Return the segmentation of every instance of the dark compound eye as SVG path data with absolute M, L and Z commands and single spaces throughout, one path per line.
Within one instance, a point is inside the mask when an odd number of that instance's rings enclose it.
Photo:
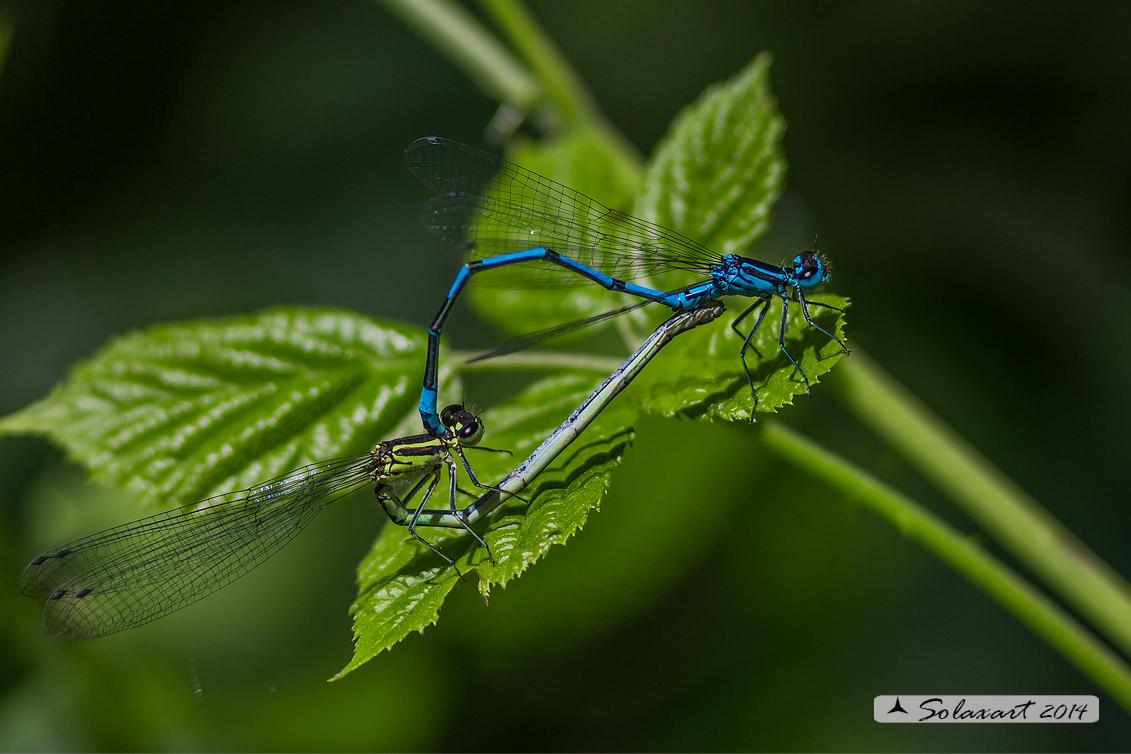
M 446 427 L 451 427 L 455 422 L 456 416 L 463 411 L 463 406 L 459 404 L 451 404 L 442 409 L 440 416 L 441 423 Z

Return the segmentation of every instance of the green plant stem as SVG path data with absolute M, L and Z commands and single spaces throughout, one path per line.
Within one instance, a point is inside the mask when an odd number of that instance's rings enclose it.
M 600 117 L 596 106 L 579 78 L 522 5 L 514 0 L 485 0 L 482 4 L 527 64 L 541 85 L 551 103 L 564 123 L 575 127 L 586 122 L 592 122 Z
M 543 96 L 539 84 L 489 31 L 463 7 L 449 0 L 379 0 L 388 10 L 417 31 L 469 75 L 484 92 L 501 101 L 509 101 L 524 109 L 531 109 Z
M 910 394 L 866 355 L 857 351 L 843 362 L 834 383 L 848 407 L 948 495 L 968 514 L 1126 654 L 1131 655 L 1131 590 L 1125 580 L 1095 555 L 1066 528 Z
M 580 78 L 523 6 L 518 0 L 482 0 L 482 4 L 532 71 L 564 127 L 580 130 L 590 130 L 605 142 L 611 156 L 620 163 L 619 168 L 632 170 L 638 173 L 642 170 L 641 157 L 633 145 L 606 119 Z
M 0 77 L 2 77 L 4 67 L 12 35 L 12 26 L 4 16 L 0 14 Z
M 1022 578 L 977 545 L 968 537 L 934 516 L 919 505 L 861 470 L 777 422 L 764 421 L 764 435 L 768 448 L 804 471 L 818 476 L 893 523 L 904 533 L 922 544 L 988 594 L 1030 627 L 1128 710 L 1131 711 L 1131 670 L 1118 655 L 1090 634 L 1088 630 Z

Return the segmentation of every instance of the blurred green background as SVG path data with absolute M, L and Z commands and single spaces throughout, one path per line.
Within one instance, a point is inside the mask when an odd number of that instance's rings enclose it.
M 333 507 L 269 565 L 200 605 L 146 628 L 83 645 L 58 645 L 39 634 L 39 604 L 17 593 L 18 573 L 31 555 L 56 542 L 142 515 L 124 496 L 94 487 L 55 450 L 35 438 L 0 439 L 1 580 L 0 747 L 6 750 L 1117 750 L 1131 742 L 1127 713 L 1102 698 L 1100 723 L 1087 726 L 881 726 L 871 721 L 871 697 L 882 693 L 1099 693 L 1087 679 L 988 598 L 883 522 L 789 468 L 775 468 L 750 428 L 646 419 L 604 506 L 581 535 L 483 605 L 471 587 L 458 589 L 435 626 L 334 685 L 323 682 L 349 660 L 353 569 L 384 522 L 367 493 Z M 850 335 L 1122 574 L 1131 574 L 1126 473 L 1131 269 L 1131 3 L 676 2 L 669 0 L 542 2 L 529 7 L 591 87 L 609 117 L 645 154 L 704 86 L 732 75 L 763 49 L 773 53 L 772 84 L 786 119 L 789 177 L 771 235 L 753 254 L 777 262 L 813 240 L 835 261 L 834 291 L 851 296 Z M 152 323 L 242 313 L 281 303 L 337 306 L 425 326 L 452 276 L 452 261 L 417 223 L 425 192 L 401 165 L 400 151 L 413 138 L 436 133 L 480 145 L 496 105 L 381 6 L 363 0 L 182 2 L 0 2 L 12 38 L 0 88 L 0 415 L 37 399 L 110 336 Z M 838 405 L 831 389 L 820 385 L 785 420 L 919 499 L 966 532 L 974 528 Z M 461 349 L 491 344 L 500 337 L 465 313 L 447 331 Z

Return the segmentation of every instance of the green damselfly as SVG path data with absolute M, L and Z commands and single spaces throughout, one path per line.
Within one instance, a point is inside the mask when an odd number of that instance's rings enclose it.
M 48 551 L 30 561 L 21 578 L 22 593 L 46 600 L 43 618 L 44 631 L 55 638 L 70 640 L 95 638 L 147 624 L 181 609 L 230 584 L 270 558 L 297 535 L 328 504 L 364 484 L 375 481 L 378 500 L 396 523 L 407 526 L 410 534 L 436 552 L 454 568 L 454 562 L 415 532 L 418 526 L 458 527 L 471 533 L 492 558 L 488 545 L 470 526 L 522 490 L 565 449 L 676 335 L 716 319 L 726 308 L 712 300 L 699 309 L 680 312 L 659 326 L 533 453 L 497 486 L 480 484 L 463 453 L 464 449 L 495 450 L 477 447 L 484 433 L 480 417 L 458 405 L 447 406 L 439 415 L 445 431 L 438 436 L 424 434 L 384 441 L 369 453 L 311 464 L 246 490 L 228 493 L 202 501 L 189 510 L 174 510 L 106 530 Z M 456 508 L 457 457 L 475 486 L 488 491 L 465 509 Z M 438 484 L 442 468 L 448 469 L 449 489 L 447 509 L 424 508 Z M 406 504 L 424 489 L 418 504 Z
M 416 525 L 422 525 L 467 528 L 523 489 L 567 448 L 616 396 L 627 387 L 651 360 L 678 335 L 716 319 L 726 310 L 724 304 L 717 300 L 707 300 L 699 308 L 680 312 L 663 323 L 524 461 L 503 480 L 470 505 L 458 511 L 435 509 L 414 511 Z M 402 524 L 410 511 L 402 506 L 400 511 L 389 510 L 390 516 Z
M 483 435 L 484 425 L 478 416 L 456 404 L 442 410 L 443 434 L 424 434 L 383 441 L 368 453 L 310 464 L 248 489 L 219 495 L 200 502 L 188 509 L 177 509 L 108 529 L 50 550 L 33 559 L 22 573 L 20 587 L 24 595 L 44 599 L 43 628 L 52 637 L 68 640 L 96 638 L 149 623 L 181 609 L 230 584 L 270 558 L 297 535 L 325 506 L 362 485 L 373 481 L 382 504 L 402 511 L 407 507 L 397 493 L 404 483 L 422 477 L 409 494 L 416 494 L 426 482 L 428 486 L 415 510 L 421 510 L 438 484 L 442 468 L 448 469 L 450 509 L 455 509 L 457 458 L 477 488 L 493 489 L 479 482 L 464 455 L 464 449 L 492 450 L 476 447 Z M 451 565 L 441 551 L 425 542 Z

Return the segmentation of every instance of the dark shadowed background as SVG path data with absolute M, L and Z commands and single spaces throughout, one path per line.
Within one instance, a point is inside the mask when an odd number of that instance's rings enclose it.
M 882 726 L 871 722 L 871 698 L 879 693 L 1099 693 L 1095 686 L 982 592 L 844 496 L 768 460 L 750 428 L 646 419 L 601 512 L 578 538 L 483 605 L 471 587 L 459 588 L 436 626 L 334 685 L 323 682 L 349 660 L 353 570 L 384 521 L 367 494 L 333 507 L 273 563 L 217 596 L 158 624 L 89 644 L 58 645 L 39 634 L 39 605 L 17 593 L 19 569 L 43 547 L 143 514 L 123 495 L 95 487 L 56 450 L 36 438 L 0 439 L 0 636 L 0 748 L 7 750 L 1112 750 L 1131 742 L 1127 713 L 1101 697 L 1101 722 L 1088 726 Z M 813 239 L 835 261 L 834 291 L 853 297 L 849 335 L 1119 571 L 1131 574 L 1127 480 L 1131 209 L 1131 3 L 678 2 L 674 0 L 532 2 L 529 7 L 588 83 L 611 121 L 647 154 L 681 107 L 767 49 L 774 55 L 771 83 L 787 122 L 788 184 L 772 239 L 753 253 L 776 263 Z M 401 165 L 401 149 L 414 138 L 437 133 L 479 145 L 496 104 L 382 7 L 366 0 L 181 2 L 0 2 L 12 38 L 0 85 L 0 415 L 38 399 L 110 336 L 154 323 L 244 313 L 279 304 L 326 305 L 425 326 L 453 274 L 451 261 L 417 223 L 425 192 Z M 819 388 L 782 418 L 906 491 L 967 532 L 975 528 Z M 640 519 L 681 516 L 690 542 L 672 552 L 651 546 Z M 499 334 L 463 315 L 447 331 L 463 349 L 496 343 Z M 740 521 L 709 515 L 713 500 L 743 498 Z

